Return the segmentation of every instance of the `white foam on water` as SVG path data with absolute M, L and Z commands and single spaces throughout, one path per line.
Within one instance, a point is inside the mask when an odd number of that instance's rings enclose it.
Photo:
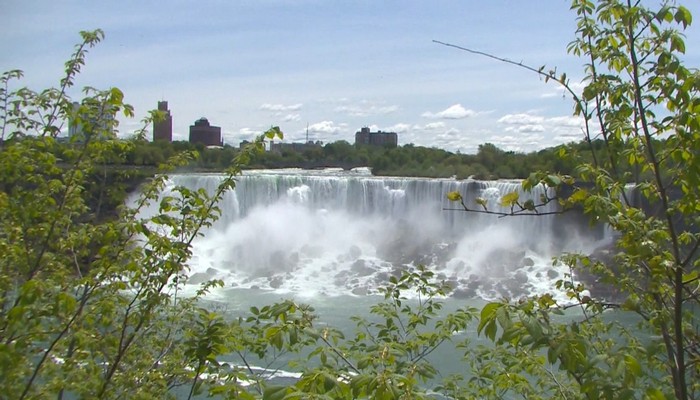
M 461 296 L 490 299 L 551 292 L 556 281 L 564 278 L 565 267 L 552 265 L 552 257 L 566 250 L 590 246 L 584 235 L 572 230 L 569 238 L 555 237 L 552 231 L 557 221 L 552 217 L 507 217 L 442 210 L 455 207 L 445 199 L 446 193 L 458 189 L 468 202 L 477 197 L 487 199 L 489 210 L 503 212 L 510 211 L 499 205 L 501 195 L 521 188 L 516 181 L 459 181 L 452 179 L 380 178 L 367 175 L 365 169 L 349 172 L 336 169 L 313 171 L 287 169 L 283 170 L 250 171 L 239 178 L 237 188 L 227 195 L 221 205 L 222 219 L 193 243 L 190 278 L 193 284 L 209 279 L 223 279 L 226 288 L 258 289 L 304 297 L 376 294 L 389 278 L 412 266 L 424 264 L 454 285 Z M 203 187 L 212 192 L 221 179 L 220 175 L 174 175 L 168 186 L 182 185 L 192 188 Z M 521 193 L 521 200 L 538 199 L 541 193 Z

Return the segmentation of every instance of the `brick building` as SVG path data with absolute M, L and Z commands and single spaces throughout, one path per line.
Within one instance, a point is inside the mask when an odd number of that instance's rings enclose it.
M 172 142 L 172 116 L 168 107 L 168 101 L 158 101 L 158 110 L 165 113 L 164 119 L 160 121 L 154 121 L 153 126 L 153 141 L 163 141 Z
M 394 132 L 386 132 L 378 131 L 372 133 L 368 127 L 364 127 L 359 131 L 355 133 L 355 145 L 368 145 L 386 147 L 397 147 L 398 143 L 398 135 Z
M 221 128 L 217 126 L 212 126 L 206 118 L 202 117 L 196 121 L 189 127 L 189 139 L 190 143 L 201 143 L 207 146 L 221 146 L 223 145 L 221 133 Z

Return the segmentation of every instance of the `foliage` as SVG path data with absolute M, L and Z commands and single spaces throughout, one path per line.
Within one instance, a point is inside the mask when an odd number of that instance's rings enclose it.
M 317 323 L 313 308 L 290 301 L 251 308 L 249 314 L 228 318 L 201 300 L 204 293 L 221 282 L 206 282 L 194 296 L 182 295 L 193 240 L 221 214 L 217 204 L 243 166 L 263 162 L 264 137 L 235 153 L 215 193 L 178 187 L 163 196 L 167 170 L 192 163 L 198 151 L 163 155 L 159 173 L 143 186 L 139 197 L 109 218 L 101 218 L 93 200 L 109 188 L 92 178 L 107 166 L 122 166 L 142 145 L 143 131 L 129 142 L 115 139 L 116 120 L 105 112 L 134 115 L 118 89 L 88 90 L 77 111 L 66 93 L 83 64 L 86 51 L 102 39 L 102 31 L 84 32 L 58 89 L 35 92 L 25 88 L 10 91 L 10 83 L 22 76 L 14 70 L 1 76 L 0 95 L 2 140 L 0 151 L 0 392 L 18 398 L 156 398 L 205 396 L 250 399 L 349 399 L 494 398 L 563 399 L 696 398 L 700 397 L 699 275 L 700 171 L 697 146 L 700 141 L 699 75 L 682 64 L 685 42 L 678 31 L 691 23 L 690 12 L 681 6 L 665 3 L 655 9 L 619 0 L 573 0 L 572 9 L 578 16 L 578 36 L 568 50 L 586 58 L 586 87 L 581 96 L 572 90 L 566 75 L 510 61 L 566 88 L 574 102 L 574 111 L 586 121 L 586 145 L 559 147 L 563 167 L 524 174 L 523 188 L 546 187 L 540 202 L 524 202 L 514 193 L 502 197 L 501 204 L 511 209 L 501 216 L 536 216 L 543 205 L 558 200 L 563 210 L 578 208 L 617 231 L 615 259 L 603 260 L 584 254 L 565 254 L 556 260 L 572 270 L 553 290 L 564 290 L 572 302 L 559 305 L 551 295 L 487 303 L 481 310 L 465 308 L 446 313 L 442 300 L 451 289 L 422 265 L 390 279 L 383 289 L 384 299 L 371 308 L 369 318 L 354 317 L 355 332 L 343 332 Z M 333 157 L 351 162 L 372 160 L 380 171 L 402 163 L 425 169 L 439 151 L 408 146 L 397 149 L 357 149 L 343 143 L 293 157 Z M 464 354 L 465 372 L 440 381 L 440 365 L 430 357 L 438 347 L 451 343 Z M 577 278 L 585 271 L 618 288 L 621 299 L 598 299 Z M 298 379 L 286 385 L 271 384 L 269 378 L 292 357 L 301 373 Z M 484 144 L 473 161 L 488 171 L 508 153 Z M 61 148 L 55 140 L 65 119 L 82 127 L 81 138 Z M 459 192 L 447 195 L 469 212 L 493 213 L 483 201 L 467 205 Z M 486 342 L 458 341 L 458 333 L 473 328 Z M 461 166 L 462 156 L 439 154 L 451 168 Z M 158 211 L 145 220 L 138 211 L 150 205 Z M 281 138 L 280 128 L 270 128 L 265 138 Z M 156 113 L 143 120 L 146 127 Z M 575 172 L 565 169 L 578 162 Z M 510 172 L 521 174 L 514 163 Z
M 522 183 L 525 190 L 539 184 L 564 192 L 564 183 L 574 188 L 558 198 L 564 210 L 578 206 L 595 221 L 608 224 L 616 233 L 614 260 L 600 260 L 583 253 L 561 256 L 558 261 L 570 267 L 573 275 L 558 284 L 580 306 L 584 319 L 562 324 L 555 317 L 563 308 L 546 296 L 515 303 L 490 303 L 482 310 L 479 330 L 515 355 L 524 346 L 548 357 L 537 364 L 549 364 L 564 372 L 567 379 L 561 388 L 576 388 L 575 393 L 585 398 L 668 398 L 687 399 L 700 397 L 699 304 L 700 190 L 700 165 L 697 158 L 700 135 L 700 74 L 682 64 L 685 43 L 681 32 L 693 21 L 688 9 L 666 1 L 654 10 L 639 2 L 574 0 L 571 5 L 578 18 L 578 38 L 569 45 L 569 52 L 585 58 L 586 86 L 580 96 L 572 90 L 566 75 L 517 63 L 480 52 L 466 50 L 525 68 L 563 86 L 574 100 L 574 113 L 583 117 L 591 162 L 580 164 L 574 178 L 546 172 L 532 175 Z M 593 274 L 619 291 L 621 303 L 592 298 L 574 278 L 584 273 Z M 505 195 L 503 201 L 512 206 L 509 215 L 524 214 L 536 215 L 539 204 L 521 205 L 515 195 Z M 636 335 L 629 334 L 628 327 L 615 321 L 630 314 L 637 316 Z M 460 202 L 467 211 L 476 207 L 464 203 L 459 193 L 450 193 L 448 199 Z M 603 312 L 614 307 L 616 316 Z
M 173 394 L 173 389 L 190 383 L 195 393 L 202 373 L 215 365 L 215 357 L 223 350 L 220 318 L 200 310 L 196 300 L 217 282 L 205 283 L 193 298 L 180 295 L 188 267 L 191 241 L 221 213 L 216 204 L 226 190 L 232 189 L 241 165 L 263 146 L 263 137 L 236 156 L 215 194 L 178 187 L 170 197 L 159 196 L 168 176 L 160 173 L 144 185 L 132 208 L 123 206 L 111 218 L 100 218 L 100 198 L 123 191 L 95 179 L 103 165 L 121 163 L 135 143 L 116 139 L 117 113 L 133 116 L 133 109 L 123 102 L 123 94 L 117 89 L 99 90 L 88 88 L 77 110 L 66 93 L 84 62 L 87 51 L 104 37 L 100 30 L 82 33 L 83 41 L 66 64 L 66 74 L 58 88 L 37 92 L 24 88 L 10 91 L 10 82 L 23 76 L 18 70 L 3 74 L 1 121 L 3 134 L 0 152 L 0 311 L 0 394 L 20 399 L 53 397 L 62 398 L 161 398 Z M 81 128 L 71 146 L 59 146 L 56 139 L 65 120 Z M 160 166 L 162 172 L 189 162 L 196 154 L 183 152 Z M 147 220 L 139 217 L 139 211 L 150 204 L 159 211 Z M 278 127 L 267 132 L 267 138 L 282 137 Z M 151 121 L 150 116 L 143 121 L 146 127 Z

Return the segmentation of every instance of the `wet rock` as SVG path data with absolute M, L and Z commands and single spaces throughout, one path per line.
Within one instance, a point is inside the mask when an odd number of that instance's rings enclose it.
M 514 278 L 515 281 L 521 284 L 524 284 L 528 282 L 528 277 L 526 273 L 522 271 L 519 271 L 515 273 Z
M 523 260 L 523 265 L 526 267 L 531 267 L 535 265 L 535 263 L 533 259 L 529 257 L 525 257 Z
M 553 269 L 549 269 L 547 272 L 547 277 L 550 279 L 554 279 L 559 277 L 559 272 Z
M 380 272 L 375 276 L 375 280 L 380 286 L 389 281 L 390 275 L 386 272 Z
M 281 276 L 275 276 L 269 279 L 269 286 L 272 288 L 277 289 L 282 286 L 282 285 L 284 282 L 284 278 Z
M 344 270 L 336 274 L 334 278 L 334 282 L 335 286 L 344 286 L 348 279 L 350 275 L 350 271 Z
M 525 250 L 517 249 L 508 249 L 500 248 L 492 251 L 487 255 L 486 260 L 487 264 L 491 264 L 493 266 L 500 265 L 509 266 L 513 266 L 520 265 L 526 254 Z
M 206 273 L 198 272 L 199 273 L 195 273 L 188 277 L 186 283 L 192 285 L 199 285 L 212 279 L 212 276 Z
M 284 252 L 280 250 L 270 253 L 269 260 L 269 264 L 272 271 L 287 271 L 289 267 L 286 256 Z
M 358 258 L 362 255 L 362 251 L 361 250 L 358 246 L 354 245 L 352 246 L 351 246 L 348 253 L 352 260 L 356 260 Z
M 458 288 L 453 291 L 452 296 L 453 298 L 458 299 L 471 299 L 477 297 L 475 288 Z
M 464 261 L 460 260 L 458 261 L 457 261 L 453 267 L 453 270 L 460 272 L 465 271 L 466 269 L 466 264 Z
M 298 252 L 294 252 L 290 254 L 288 258 L 289 258 L 290 263 L 295 264 L 296 264 L 299 262 L 300 258 L 300 256 Z
M 357 287 L 352 289 L 352 294 L 360 296 L 364 296 L 367 295 L 367 288 L 365 287 Z
M 458 281 L 454 278 L 451 278 L 446 280 L 446 284 L 450 286 L 449 287 L 456 290 L 457 287 L 458 289 L 460 285 Z
M 316 258 L 320 257 L 323 253 L 323 251 L 322 247 L 309 245 L 308 244 L 301 247 L 300 252 L 307 257 Z
M 351 271 L 355 273 L 356 275 L 361 276 L 367 276 L 372 274 L 377 271 L 372 268 L 366 265 L 366 261 L 361 259 L 354 262 L 351 267 Z

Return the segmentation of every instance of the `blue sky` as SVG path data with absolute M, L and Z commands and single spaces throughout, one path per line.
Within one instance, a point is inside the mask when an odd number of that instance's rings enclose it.
M 64 63 L 79 40 L 78 31 L 102 28 L 107 38 L 91 51 L 72 96 L 79 100 L 81 86 L 119 87 L 136 110 L 137 119 L 121 121 L 120 131 L 123 136 L 137 128 L 139 119 L 160 100 L 167 100 L 173 115 L 174 139 L 186 140 L 189 126 L 200 117 L 207 117 L 213 125 L 221 126 L 225 142 L 234 145 L 276 124 L 282 128 L 287 141 L 302 141 L 308 125 L 310 139 L 323 141 L 354 140 L 354 133 L 363 126 L 399 133 L 399 145 L 411 143 L 467 153 L 475 152 L 479 144 L 490 142 L 506 150 L 531 151 L 582 138 L 578 120 L 571 117 L 572 103 L 556 85 L 545 83 L 524 70 L 433 43 L 435 39 L 483 51 L 539 67 L 544 64 L 566 73 L 575 84 L 582 76 L 582 61 L 566 53 L 566 45 L 574 38 L 575 16 L 568 10 L 570 1 L 534 0 L 451 1 L 289 0 L 113 1 L 5 0 L 0 15 L 0 70 L 20 69 L 26 72 L 21 84 L 36 90 L 59 84 Z M 687 31 L 688 63 L 697 66 L 700 54 L 694 45 L 699 37 L 696 26 Z M 699 19 L 700 6 L 686 2 Z

